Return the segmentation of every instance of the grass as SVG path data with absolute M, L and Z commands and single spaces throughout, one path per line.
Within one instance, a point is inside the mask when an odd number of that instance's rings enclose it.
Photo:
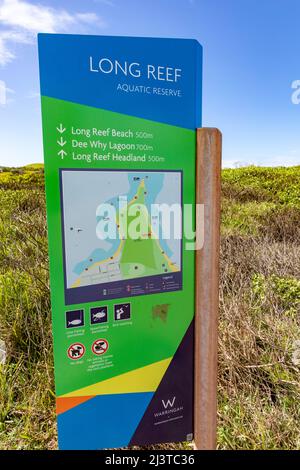
M 223 171 L 222 227 L 220 309 L 218 411 L 218 449 L 300 449 L 299 421 L 300 319 L 300 167 L 288 168 L 250 168 Z M 30 166 L 22 169 L 4 169 L 0 174 L 0 338 L 6 342 L 8 360 L 0 372 L 0 449 L 56 449 L 50 305 L 49 298 L 47 246 L 42 166 Z

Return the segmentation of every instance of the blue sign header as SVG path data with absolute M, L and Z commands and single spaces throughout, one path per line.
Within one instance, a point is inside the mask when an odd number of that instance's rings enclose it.
M 190 129 L 194 129 L 201 126 L 201 106 L 196 107 L 195 103 L 201 102 L 202 76 L 202 48 L 196 40 L 139 38 L 117 37 L 39 34 L 40 62 L 41 75 L 48 78 L 42 81 L 41 95 L 116 112 Z

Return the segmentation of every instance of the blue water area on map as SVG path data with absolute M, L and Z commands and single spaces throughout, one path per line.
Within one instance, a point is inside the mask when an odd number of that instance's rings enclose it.
M 110 257 L 112 257 L 117 250 L 120 243 L 120 239 L 115 239 L 117 240 L 109 240 L 110 243 L 111 241 L 111 246 L 108 250 L 100 249 L 96 249 L 92 252 L 88 258 L 77 264 L 76 265 L 73 271 L 75 274 L 79 275 L 85 270 L 92 266 L 93 264 L 104 260 Z

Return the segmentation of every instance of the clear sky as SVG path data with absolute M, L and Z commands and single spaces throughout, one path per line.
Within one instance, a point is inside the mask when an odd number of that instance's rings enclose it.
M 0 105 L 0 165 L 18 166 L 43 160 L 39 93 L 36 33 L 42 32 L 196 38 L 204 46 L 204 78 L 203 125 L 219 127 L 224 135 L 224 166 L 233 166 L 237 164 L 280 165 L 300 164 L 300 105 L 292 104 L 292 82 L 300 79 L 300 0 L 59 0 L 30 0 L 0 0 L 0 103 L 3 99 L 5 83 L 7 103 Z

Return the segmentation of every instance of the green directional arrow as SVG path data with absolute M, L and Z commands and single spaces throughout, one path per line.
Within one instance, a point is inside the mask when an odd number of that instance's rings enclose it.
M 66 130 L 66 128 L 64 128 L 62 123 L 61 122 L 59 127 L 56 127 L 57 131 L 61 133 L 61 134 L 65 132 Z
M 57 142 L 62 148 L 67 142 L 68 141 L 64 141 L 63 138 L 64 137 L 61 137 L 60 140 L 57 141 Z
M 60 155 L 62 159 L 67 155 L 67 151 L 66 153 L 62 148 L 58 153 L 59 157 Z

